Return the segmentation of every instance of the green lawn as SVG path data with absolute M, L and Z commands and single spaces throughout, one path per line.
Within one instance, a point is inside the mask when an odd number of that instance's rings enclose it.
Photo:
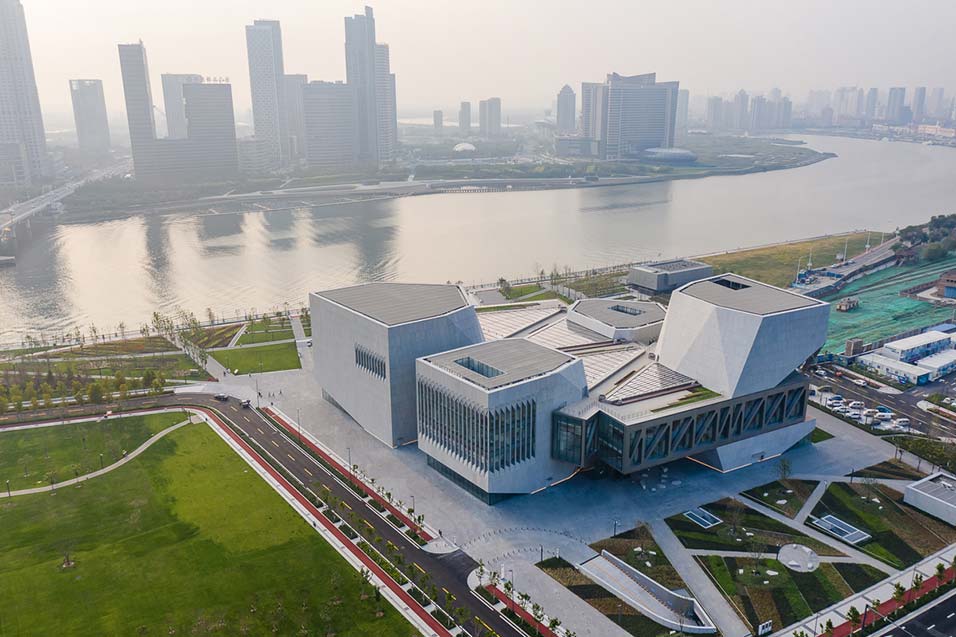
M 795 517 L 811 494 L 818 483 L 814 481 L 806 481 L 790 479 L 782 482 L 778 480 L 744 492 L 748 496 L 771 508 L 778 510 L 783 514 L 791 518 Z
M 297 369 L 301 367 L 295 342 L 286 342 L 277 344 L 243 348 L 234 348 L 210 352 L 211 356 L 230 370 L 239 374 Z
M 956 468 L 956 445 L 926 438 L 902 437 L 894 437 L 887 439 L 899 447 L 919 456 L 933 464 L 947 468 Z
M 665 520 L 685 547 L 693 549 L 747 551 L 757 548 L 761 552 L 775 552 L 779 547 L 789 543 L 799 543 L 811 548 L 821 555 L 840 555 L 839 551 L 806 535 L 798 530 L 768 517 L 733 500 L 724 499 L 702 507 L 724 521 L 706 530 L 680 513 Z
M 711 575 L 723 592 L 743 613 L 755 632 L 760 623 L 773 619 L 775 629 L 785 627 L 809 616 L 881 580 L 884 576 L 877 569 L 854 564 L 822 564 L 813 573 L 798 573 L 791 571 L 777 560 L 760 560 L 756 562 L 750 558 L 724 558 L 717 556 L 702 556 L 697 559 Z
M 101 478 L 50 495 L 24 496 L 0 503 L 3 549 L 0 553 L 0 634 L 9 635 L 240 635 L 282 634 L 406 637 L 417 634 L 394 609 L 373 597 L 361 600 L 361 577 L 205 425 L 192 425 L 169 435 L 132 462 Z M 74 563 L 71 568 L 62 568 L 66 552 Z
M 574 301 L 566 297 L 551 290 L 547 290 L 524 299 L 521 302 L 526 302 L 550 300 L 559 300 L 566 304 L 570 304 Z
M 151 336 L 147 338 L 137 338 L 111 341 L 87 345 L 60 352 L 52 352 L 49 356 L 62 358 L 77 357 L 106 356 L 115 355 L 178 351 L 177 347 L 161 336 Z
M 733 252 L 706 257 L 701 260 L 712 265 L 716 272 L 732 272 L 780 287 L 787 287 L 795 278 L 798 259 L 806 266 L 807 259 L 812 253 L 814 266 L 830 265 L 836 261 L 836 255 L 843 252 L 845 245 L 849 243 L 848 251 L 851 258 L 863 253 L 868 233 L 863 232 L 844 236 L 837 236 Z M 872 243 L 878 243 L 878 235 Z
M 820 517 L 831 514 L 871 535 L 871 539 L 855 546 L 897 568 L 904 568 L 956 541 L 956 529 L 924 514 L 902 502 L 902 494 L 883 485 L 862 483 L 835 483 L 830 485 L 820 502 L 813 510 L 813 516 Z
M 506 289 L 501 287 L 499 290 L 506 299 L 511 300 L 539 291 L 543 289 L 539 284 L 525 284 L 510 287 Z
M 609 538 L 604 539 L 590 545 L 595 551 L 599 552 L 606 550 L 664 586 L 672 590 L 686 587 L 678 572 L 669 561 L 654 540 L 646 525 L 638 528 L 629 530 Z
M 203 329 L 203 335 L 195 344 L 200 347 L 208 349 L 228 346 L 234 336 L 245 323 L 229 323 L 220 325 L 208 327 Z
M 622 293 L 627 291 L 627 288 L 623 281 L 627 274 L 627 270 L 602 274 L 597 274 L 581 278 L 567 283 L 567 287 L 575 290 L 589 297 L 596 297 Z
M 0 363 L 0 369 L 22 370 L 27 372 L 45 374 L 51 370 L 55 373 L 66 374 L 71 371 L 76 375 L 88 375 L 113 376 L 119 370 L 127 377 L 141 377 L 147 368 L 168 378 L 205 378 L 206 374 L 193 360 L 183 353 L 165 353 L 156 355 L 131 357 L 125 356 L 102 356 L 96 358 L 49 362 L 32 360 L 26 361 Z
M 818 427 L 817 427 L 811 432 L 810 439 L 811 443 L 816 444 L 833 438 L 834 436 L 828 432 Z
M 131 452 L 154 434 L 184 420 L 187 416 L 182 412 L 118 418 L 101 421 L 6 432 L 0 431 L 0 484 L 4 489 L 9 479 L 12 491 L 50 484 L 50 475 L 59 482 L 100 469 L 100 454 L 103 454 L 103 464 L 108 465 L 120 459 L 124 451 Z
M 866 478 L 868 477 L 880 479 L 917 480 L 926 477 L 926 473 L 919 471 L 897 459 L 892 459 L 876 464 L 861 470 L 854 471 L 851 475 L 854 477 Z
M 237 341 L 237 345 L 244 345 L 274 341 L 289 340 L 294 338 L 294 334 L 292 329 L 278 329 L 269 331 L 245 332 Z

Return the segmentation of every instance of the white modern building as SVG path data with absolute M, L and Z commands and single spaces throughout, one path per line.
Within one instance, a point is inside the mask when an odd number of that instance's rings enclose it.
M 906 486 L 904 490 L 904 502 L 950 524 L 956 524 L 956 478 L 944 472 L 938 472 Z
M 887 343 L 877 350 L 859 357 L 856 362 L 879 374 L 905 383 L 922 384 L 936 380 L 956 370 L 956 356 L 951 335 L 937 330 L 929 330 L 922 333 Z
M 650 294 L 661 294 L 668 293 L 681 286 L 694 281 L 712 276 L 713 272 L 712 266 L 702 262 L 685 259 L 673 259 L 634 266 L 630 269 L 627 280 L 628 284 Z
M 461 289 L 453 285 L 429 285 L 386 283 L 372 283 L 310 294 L 316 378 L 325 398 L 338 405 L 366 430 L 384 443 L 393 447 L 413 442 L 417 437 L 415 363 L 416 358 L 481 342 L 483 338 L 474 307 L 468 304 Z
M 575 302 L 568 310 L 567 322 L 591 330 L 613 341 L 637 341 L 649 344 L 657 340 L 663 326 L 666 310 L 656 302 L 609 299 L 584 299 Z
M 432 467 L 484 501 L 491 504 L 511 495 L 531 493 L 566 479 L 579 468 L 601 463 L 625 475 L 688 456 L 723 472 L 775 457 L 807 436 L 815 424 L 806 418 L 808 379 L 794 370 L 817 352 L 825 341 L 829 304 L 729 273 L 692 282 L 673 292 L 668 309 L 654 302 L 613 299 L 584 299 L 567 308 L 557 303 L 532 304 L 478 315 L 457 286 L 374 283 L 311 295 L 317 378 L 324 394 L 375 436 L 393 447 L 416 440 Z
M 428 457 L 429 465 L 490 504 L 514 494 L 530 493 L 570 476 L 579 466 L 551 458 L 551 419 L 554 411 L 587 395 L 587 386 L 583 363 L 578 358 L 524 339 L 517 338 L 487 342 L 421 358 L 416 362 L 419 447 Z

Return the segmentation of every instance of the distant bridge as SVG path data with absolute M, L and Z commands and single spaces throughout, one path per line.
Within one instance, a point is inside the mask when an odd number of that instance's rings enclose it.
M 17 224 L 21 223 L 65 198 L 87 183 L 100 180 L 129 170 L 129 162 L 125 160 L 107 168 L 94 171 L 89 175 L 79 180 L 66 184 L 32 199 L 18 203 L 0 212 L 0 237 L 13 231 Z

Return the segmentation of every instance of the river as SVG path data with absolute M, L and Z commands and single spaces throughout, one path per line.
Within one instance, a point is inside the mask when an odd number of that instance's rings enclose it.
M 207 306 L 220 315 L 304 304 L 308 291 L 372 280 L 472 283 L 525 275 L 554 266 L 591 267 L 661 256 L 693 255 L 862 228 L 887 229 L 925 221 L 932 215 L 956 211 L 956 149 L 833 137 L 799 136 L 816 149 L 836 153 L 838 157 L 802 168 L 755 174 L 604 188 L 473 194 L 446 194 L 271 212 L 153 215 L 74 225 L 57 225 L 42 231 L 18 252 L 16 268 L 0 268 L 0 342 L 19 342 L 24 334 L 55 333 L 92 324 L 111 330 L 121 321 L 134 330 L 156 310 L 168 313 L 182 306 L 204 316 Z

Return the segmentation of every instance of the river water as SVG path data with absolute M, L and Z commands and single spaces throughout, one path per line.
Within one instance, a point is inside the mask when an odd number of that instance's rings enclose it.
M 694 255 L 861 228 L 887 229 L 927 220 L 933 214 L 956 212 L 956 149 L 831 137 L 802 137 L 815 149 L 837 153 L 838 157 L 803 168 L 765 173 L 591 189 L 475 194 L 446 194 L 271 212 L 137 216 L 105 222 L 54 226 L 20 248 L 16 268 L 0 268 L 0 342 L 18 342 L 25 334 L 54 333 L 95 323 L 100 330 L 113 328 L 121 321 L 134 330 L 155 311 L 170 312 L 181 306 L 204 316 L 207 306 L 220 315 L 304 304 L 308 291 L 372 280 L 472 283 L 525 275 L 554 266 L 591 267 L 661 256 Z

